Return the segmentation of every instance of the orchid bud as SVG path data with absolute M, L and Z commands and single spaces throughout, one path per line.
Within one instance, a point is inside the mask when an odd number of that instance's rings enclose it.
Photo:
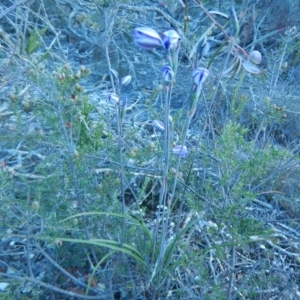
M 163 77 L 166 82 L 171 82 L 173 79 L 175 74 L 174 73 L 171 67 L 169 66 L 165 66 L 162 70 Z
M 260 64 L 262 59 L 261 53 L 260 52 L 255 50 L 256 51 L 252 51 L 250 54 L 250 60 L 255 64 Z
M 132 77 L 131 75 L 127 75 L 127 76 L 122 77 L 120 82 L 122 86 L 126 86 L 131 82 L 132 78 Z
M 152 123 L 153 127 L 158 130 L 164 131 L 165 127 L 164 128 L 164 123 L 162 121 L 158 120 L 153 120 Z
M 111 74 L 117 79 L 118 79 L 118 72 L 114 69 L 110 69 Z
M 163 34 L 162 42 L 165 48 L 165 49 L 169 50 L 170 49 L 176 48 L 180 39 L 180 37 L 176 31 L 174 30 L 167 30 L 169 31 L 165 31 Z
M 118 95 L 114 93 L 110 93 L 108 96 L 108 100 L 111 104 L 115 105 L 119 103 L 119 97 Z
M 172 150 L 173 154 L 177 155 L 175 156 L 180 156 L 184 158 L 188 156 L 189 154 L 189 153 L 186 146 L 182 145 L 179 145 L 175 146 Z
M 204 81 L 205 81 L 209 74 L 209 70 L 205 68 L 201 67 L 199 67 L 194 70 L 192 75 L 194 80 L 194 82 L 197 86 L 202 85 Z
M 135 44 L 141 48 L 145 50 L 153 50 L 162 45 L 162 43 L 161 39 L 159 35 L 154 29 L 147 27 L 139 27 L 134 29 L 134 33 L 133 35 Z

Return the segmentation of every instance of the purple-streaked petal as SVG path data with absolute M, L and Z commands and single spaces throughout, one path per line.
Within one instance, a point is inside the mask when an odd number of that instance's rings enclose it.
M 168 82 L 172 81 L 174 77 L 174 73 L 171 67 L 169 66 L 165 66 L 164 68 L 163 66 L 162 73 L 163 77 L 166 82 Z
M 139 27 L 134 29 L 134 33 L 133 35 L 135 44 L 141 48 L 147 50 L 153 50 L 157 48 L 163 44 L 159 35 L 154 29 L 147 27 Z
M 180 39 L 180 37 L 176 31 L 174 30 L 168 30 L 163 33 L 162 42 L 164 46 L 167 50 L 175 48 L 177 46 Z
M 152 124 L 154 127 L 155 128 L 159 130 L 164 131 L 165 127 L 164 128 L 164 123 L 162 121 L 158 120 L 154 120 L 153 119 Z
M 177 155 L 175 156 L 180 156 L 184 158 L 188 156 L 189 154 L 189 153 L 186 146 L 182 145 L 179 145 L 175 146 L 172 150 L 173 154 Z
M 110 93 L 108 96 L 108 100 L 111 104 L 115 105 L 119 103 L 119 99 L 120 100 L 118 95 L 114 93 Z
M 198 68 L 193 71 L 193 76 L 192 74 L 194 81 L 194 83 L 197 85 L 202 85 L 204 81 L 205 81 L 209 74 L 209 70 L 205 68 L 201 67 Z

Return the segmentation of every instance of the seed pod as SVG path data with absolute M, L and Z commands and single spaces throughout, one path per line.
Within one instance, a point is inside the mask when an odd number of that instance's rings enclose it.
M 261 53 L 260 52 L 255 50 L 256 51 L 252 51 L 250 54 L 250 60 L 255 64 L 260 64 L 262 59 Z

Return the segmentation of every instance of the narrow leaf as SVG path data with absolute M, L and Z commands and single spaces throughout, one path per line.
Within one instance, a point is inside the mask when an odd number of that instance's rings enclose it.
M 192 49 L 189 55 L 189 59 L 191 59 L 197 51 L 198 47 L 201 46 L 201 43 L 206 40 L 208 33 L 211 31 L 215 24 L 212 24 L 200 37 L 195 44 Z
M 257 66 L 252 63 L 248 61 L 244 61 L 242 65 L 243 65 L 244 69 L 248 72 L 252 74 L 260 74 L 261 72 L 261 71 Z
M 229 19 L 229 16 L 228 15 L 223 13 L 219 11 L 209 11 L 210 14 L 214 15 L 218 15 L 227 19 Z
M 238 62 L 238 58 L 236 56 L 229 65 L 224 71 L 221 76 L 222 77 L 226 75 L 235 69 Z
M 252 42 L 251 44 L 247 45 L 246 49 L 247 48 L 250 48 L 254 45 L 262 41 L 271 36 L 281 32 L 284 31 L 285 28 L 279 28 L 281 29 L 277 29 L 269 33 L 268 33 Z
M 82 240 L 84 239 L 63 238 L 60 237 L 56 239 L 58 239 L 61 241 L 69 242 L 74 243 L 90 244 L 91 245 L 98 246 L 111 249 L 111 250 L 121 252 L 126 254 L 130 256 L 137 262 L 138 262 L 147 267 L 147 263 L 145 262 L 141 253 L 135 248 L 130 245 L 125 243 L 121 246 L 119 242 L 110 240 L 98 239 Z
M 34 29 L 31 33 L 29 38 L 28 39 L 26 46 L 26 52 L 29 56 L 30 55 L 34 52 L 40 47 L 42 43 L 41 44 L 41 39 L 40 37 L 44 35 L 44 34 L 47 30 L 47 27 L 44 28 L 37 31 L 35 30 Z

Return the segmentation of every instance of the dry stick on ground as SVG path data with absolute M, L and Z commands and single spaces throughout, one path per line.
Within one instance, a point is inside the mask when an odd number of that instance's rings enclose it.
M 95 300 L 107 299 L 107 295 L 103 296 L 99 295 L 95 296 L 88 296 L 72 292 L 62 289 L 56 287 L 46 283 L 37 279 L 27 277 L 23 277 L 10 274 L 8 274 L 0 272 L 0 276 L 4 278 L 4 277 L 13 279 L 18 280 L 23 283 L 28 282 L 30 282 L 34 284 L 55 292 L 66 295 L 69 297 L 74 297 L 78 299 Z
M 75 277 L 71 274 L 68 272 L 52 259 L 42 248 L 39 243 L 35 243 L 35 245 L 39 250 L 44 257 L 56 268 L 61 272 L 67 277 L 71 279 L 73 282 L 86 289 L 87 288 L 87 284 L 83 282 L 79 279 Z M 99 293 L 99 291 L 95 289 L 90 287 L 89 290 L 95 293 Z
M 66 63 L 67 59 L 67 57 L 60 42 L 59 37 L 61 33 L 61 31 L 57 31 L 51 23 L 47 15 L 47 12 L 45 7 L 43 1 L 41 1 L 41 6 L 44 13 L 44 17 L 41 13 L 36 13 L 36 12 L 32 10 L 29 12 L 33 15 L 43 23 L 48 28 L 53 32 L 55 36 L 49 46 L 47 46 L 44 40 L 40 34 L 39 30 L 36 29 L 35 32 L 39 38 L 39 39 L 43 45 L 46 50 L 46 53 L 57 59 L 63 63 Z M 58 44 L 62 54 L 64 57 L 62 58 L 58 55 L 54 53 L 51 53 L 51 49 L 53 48 L 54 44 Z M 35 26 L 39 26 L 41 25 L 37 25 Z
M 155 12 L 159 14 L 160 15 L 175 28 L 179 35 L 180 35 L 183 39 L 184 35 L 181 29 L 182 27 L 182 23 L 178 22 L 175 20 L 169 15 L 160 9 L 156 7 L 148 6 L 134 6 L 122 4 L 122 5 L 119 6 L 120 9 L 122 9 L 134 11 L 139 13 L 144 14 L 147 12 Z
M 231 250 L 231 261 L 229 273 L 229 280 L 227 292 L 227 297 L 228 295 L 229 299 L 233 299 L 229 296 L 233 293 L 234 285 L 234 281 L 236 273 L 235 274 L 236 256 L 236 246 L 234 245 L 232 245 Z
M 19 1 L 3 11 L 0 15 L 0 19 L 10 12 L 23 3 L 29 0 L 21 0 Z

